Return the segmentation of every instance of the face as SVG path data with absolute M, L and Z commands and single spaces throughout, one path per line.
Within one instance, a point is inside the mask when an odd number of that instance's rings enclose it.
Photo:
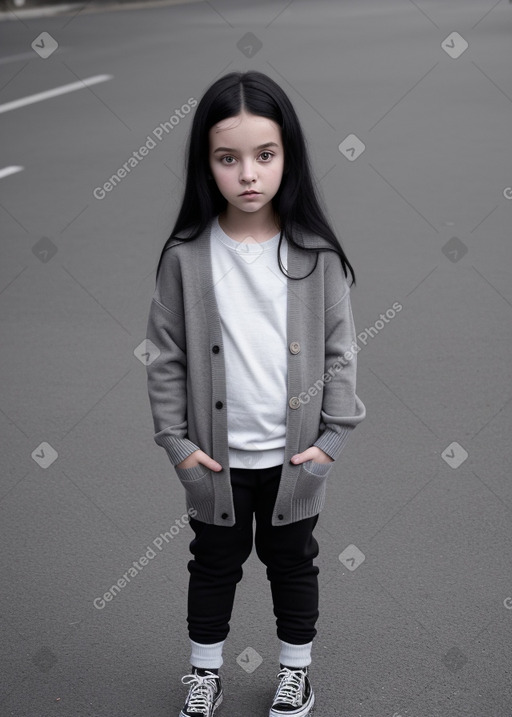
M 228 203 L 242 212 L 255 213 L 269 203 L 278 191 L 283 174 L 284 164 L 284 154 L 281 135 L 281 129 L 278 124 L 268 118 L 252 115 L 243 111 L 240 115 L 226 119 L 213 126 L 209 132 L 209 163 L 212 174 L 219 190 Z M 242 196 L 248 189 L 258 194 Z

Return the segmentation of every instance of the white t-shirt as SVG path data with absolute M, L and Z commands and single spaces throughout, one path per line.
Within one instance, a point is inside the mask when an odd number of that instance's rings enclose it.
M 279 234 L 264 242 L 235 241 L 222 230 L 217 217 L 213 220 L 210 247 L 215 295 L 221 319 L 226 373 L 228 439 L 230 468 L 264 468 L 283 463 L 286 438 L 287 391 L 287 279 L 279 267 L 277 256 Z M 284 235 L 280 250 L 281 261 L 286 270 L 287 244 Z

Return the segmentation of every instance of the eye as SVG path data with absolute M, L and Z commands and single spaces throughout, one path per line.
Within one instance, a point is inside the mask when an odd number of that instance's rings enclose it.
M 274 156 L 273 153 L 272 153 L 268 151 L 263 151 L 260 156 L 263 157 L 263 155 L 268 155 L 269 159 L 268 161 Z
M 235 159 L 232 156 L 228 155 L 225 156 L 220 159 L 221 163 L 222 163 L 227 159 Z M 231 162 L 226 163 L 229 164 L 231 164 Z

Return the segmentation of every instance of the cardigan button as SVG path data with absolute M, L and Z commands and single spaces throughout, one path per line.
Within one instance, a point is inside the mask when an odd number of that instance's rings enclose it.
M 221 409 L 223 407 L 223 403 L 222 401 L 218 401 L 215 403 L 215 407 L 218 409 Z
M 292 354 L 298 354 L 300 351 L 300 343 L 296 341 L 289 343 L 289 349 Z
M 217 345 L 214 345 L 212 348 L 212 352 L 216 354 L 219 353 L 220 349 L 221 348 Z
M 300 399 L 297 397 L 295 396 L 290 398 L 289 403 L 290 408 L 295 409 L 299 408 L 300 404 Z
M 221 518 L 223 519 L 227 519 L 229 517 L 228 513 L 224 512 L 223 514 L 222 512 Z
M 284 518 L 283 514 L 280 514 L 276 517 L 278 517 L 278 520 L 283 520 Z

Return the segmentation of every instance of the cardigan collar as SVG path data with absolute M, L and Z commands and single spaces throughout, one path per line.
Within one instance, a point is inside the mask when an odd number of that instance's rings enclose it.
M 329 249 L 333 250 L 332 244 L 328 242 L 325 238 L 302 229 L 298 224 L 294 224 L 293 229 L 294 237 L 299 245 L 303 245 L 308 248 L 317 249 Z M 166 248 L 182 243 L 193 234 L 193 228 L 183 230 L 172 237 L 168 241 Z M 202 234 L 197 237 L 195 241 L 206 235 L 209 239 L 211 231 L 213 220 L 211 220 Z

